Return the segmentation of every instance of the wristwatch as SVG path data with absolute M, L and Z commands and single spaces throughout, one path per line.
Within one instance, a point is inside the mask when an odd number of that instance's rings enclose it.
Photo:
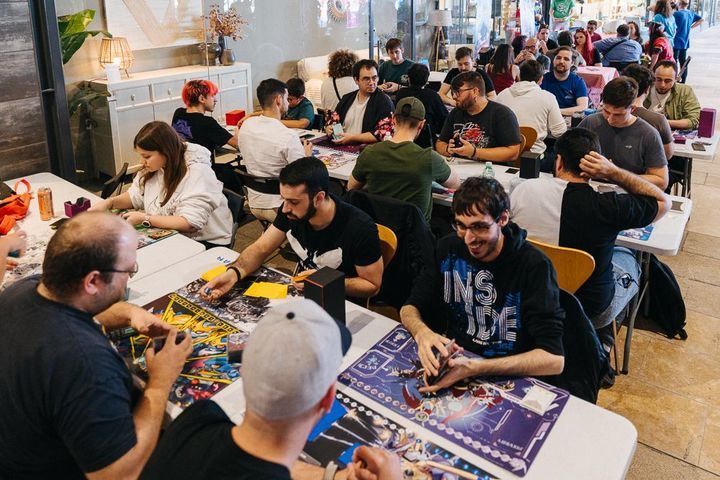
M 142 226 L 146 228 L 150 228 L 151 226 L 150 219 L 150 215 L 148 214 L 146 214 L 141 224 Z

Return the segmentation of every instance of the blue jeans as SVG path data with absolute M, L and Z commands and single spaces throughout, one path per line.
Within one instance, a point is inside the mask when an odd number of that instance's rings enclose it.
M 610 304 L 605 310 L 593 318 L 591 320 L 595 329 L 597 330 L 607 326 L 620 314 L 634 296 L 639 290 L 639 282 L 641 271 L 640 267 L 633 252 L 628 248 L 615 246 L 612 260 L 613 266 L 613 273 L 615 281 L 615 292 Z

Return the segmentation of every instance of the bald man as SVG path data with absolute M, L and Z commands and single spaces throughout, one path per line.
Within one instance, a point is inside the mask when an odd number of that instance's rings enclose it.
M 128 280 L 137 272 L 136 254 L 137 238 L 134 229 L 119 217 L 107 213 L 87 212 L 72 218 L 60 227 L 48 244 L 43 264 L 43 274 L 19 281 L 0 294 L 0 311 L 4 312 L 0 326 L 0 370 L 4 373 L 0 386 L 0 471 L 12 478 L 111 479 L 137 478 L 157 442 L 168 394 L 192 348 L 189 337 L 176 345 L 176 330 L 141 308 L 122 302 Z M 155 353 L 151 348 L 146 355 L 149 378 L 144 392 L 134 396 L 130 371 L 102 332 L 128 326 L 150 336 L 169 335 L 163 349 Z

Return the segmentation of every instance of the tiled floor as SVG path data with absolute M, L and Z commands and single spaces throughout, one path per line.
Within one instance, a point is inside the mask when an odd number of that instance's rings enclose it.
M 673 270 L 679 281 L 687 307 L 687 341 L 669 340 L 662 335 L 641 328 L 633 338 L 632 357 L 629 376 L 619 376 L 613 389 L 601 391 L 598 404 L 626 417 L 636 426 L 639 436 L 639 444 L 628 475 L 629 479 L 696 479 L 719 478 L 720 472 L 720 248 L 720 154 L 711 162 L 694 162 L 693 211 L 682 250 L 677 256 L 662 258 Z M 689 70 L 688 84 L 692 85 L 703 106 L 720 109 L 720 26 L 694 34 L 690 54 L 693 58 Z M 624 341 L 624 328 L 620 335 Z
M 694 162 L 693 211 L 682 250 L 677 256 L 661 258 L 674 270 L 682 289 L 688 311 L 687 330 L 689 337 L 687 341 L 671 340 L 640 326 L 633 338 L 632 357 L 629 376 L 619 375 L 613 389 L 601 391 L 598 404 L 628 418 L 638 429 L 639 443 L 628 475 L 629 479 L 704 479 L 720 478 L 720 247 L 720 154 L 713 162 Z M 694 87 L 703 107 L 720 108 L 720 26 L 695 34 L 692 41 L 690 73 L 687 81 Z M 262 230 L 256 221 L 239 230 L 236 249 L 240 250 L 259 236 Z M 285 270 L 293 266 L 278 255 L 268 263 Z M 619 343 L 624 343 L 625 330 L 621 329 Z

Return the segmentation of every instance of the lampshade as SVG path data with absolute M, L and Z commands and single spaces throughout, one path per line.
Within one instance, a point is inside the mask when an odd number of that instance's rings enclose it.
M 427 24 L 431 26 L 440 27 L 448 27 L 453 25 L 452 16 L 450 10 L 434 10 L 429 13 L 428 21 Z
M 111 38 L 102 38 L 101 51 L 99 59 L 101 65 L 114 63 L 118 65 L 121 70 L 125 70 L 126 74 L 129 76 L 127 71 L 133 63 L 134 56 L 125 37 L 113 37 Z

